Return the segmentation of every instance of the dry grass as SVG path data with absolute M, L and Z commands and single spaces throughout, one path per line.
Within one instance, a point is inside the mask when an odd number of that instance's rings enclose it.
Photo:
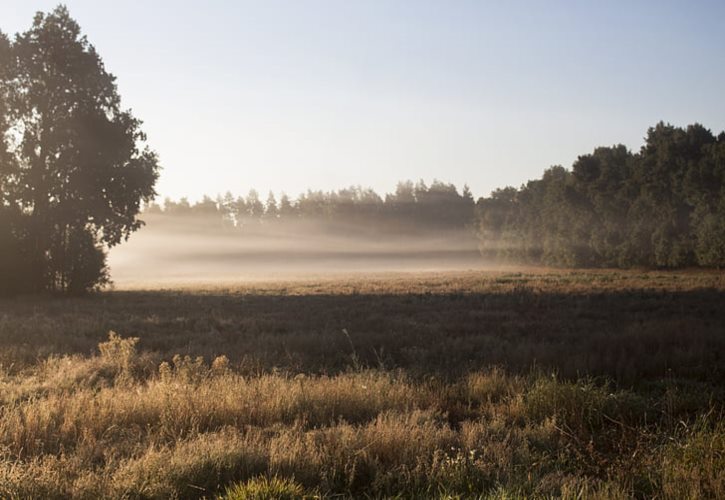
M 312 498 L 337 497 L 544 498 L 722 498 L 725 494 L 725 428 L 723 424 L 722 339 L 722 276 L 715 274 L 617 274 L 584 288 L 591 275 L 557 273 L 543 276 L 480 276 L 392 278 L 386 293 L 374 279 L 353 293 L 342 286 L 335 294 L 318 283 L 289 288 L 220 292 L 117 292 L 84 299 L 22 299 L 2 302 L 0 330 L 6 343 L 0 375 L 0 498 Z M 619 371 L 617 363 L 637 362 L 632 371 Z

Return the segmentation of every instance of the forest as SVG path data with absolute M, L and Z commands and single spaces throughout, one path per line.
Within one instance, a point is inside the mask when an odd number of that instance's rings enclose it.
M 467 242 L 476 237 L 482 257 L 487 261 L 567 267 L 657 268 L 661 269 L 699 266 L 719 268 L 725 265 L 725 133 L 716 136 L 698 123 L 682 128 L 660 123 L 647 130 L 646 143 L 637 154 L 620 145 L 596 148 L 592 153 L 579 156 L 570 170 L 557 165 L 546 170 L 542 177 L 517 188 L 505 187 L 475 201 L 467 185 L 460 192 L 454 185 L 435 181 L 428 187 L 424 181 L 398 183 L 395 191 L 381 196 L 371 189 L 356 187 L 328 192 L 307 190 L 294 200 L 284 193 L 278 200 L 271 191 L 265 200 L 254 189 L 246 196 L 235 197 L 230 193 L 214 199 L 208 196 L 193 204 L 184 199 L 149 205 L 143 215 L 154 220 L 154 228 L 178 223 L 197 233 L 195 221 L 203 220 L 204 231 L 252 235 L 280 229 L 293 233 L 312 221 L 326 233 L 360 237 L 391 238 L 399 235 L 422 236 L 441 233 Z
M 482 253 L 488 255 L 559 266 L 634 267 L 673 268 L 692 266 L 721 267 L 725 266 L 725 132 L 715 136 L 702 125 L 694 124 L 685 128 L 659 123 L 647 131 L 646 142 L 638 153 L 633 153 L 622 145 L 596 148 L 592 153 L 580 156 L 569 171 L 557 165 L 545 171 L 542 177 L 519 188 L 499 189 L 476 203 Z

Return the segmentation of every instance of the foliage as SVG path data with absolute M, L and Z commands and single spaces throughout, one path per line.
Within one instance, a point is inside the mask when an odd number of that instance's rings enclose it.
M 27 291 L 26 277 L 30 274 L 30 263 L 28 259 L 23 236 L 22 216 L 16 211 L 0 206 L 0 277 L 0 296 L 7 295 L 21 291 Z
M 22 214 L 19 220 L 23 231 L 15 230 L 11 235 L 24 248 L 30 263 L 30 271 L 24 277 L 31 289 L 80 293 L 107 283 L 104 248 L 119 244 L 142 224 L 137 218 L 142 204 L 153 198 L 158 169 L 156 154 L 141 146 L 146 138 L 140 128 L 141 122 L 121 108 L 114 76 L 107 72 L 95 49 L 80 32 L 80 28 L 61 5 L 49 14 L 38 13 L 28 31 L 17 35 L 12 42 L 0 35 L 0 56 L 3 70 L 0 74 L 0 158 L 0 206 Z
M 560 167 L 552 167 L 538 180 L 530 181 L 519 189 L 511 188 L 496 191 L 488 198 L 481 198 L 477 203 L 479 234 L 484 255 L 559 266 L 636 267 L 673 268 L 700 265 L 720 268 L 725 264 L 725 133 L 717 137 L 697 123 L 684 129 L 660 123 L 648 131 L 646 142 L 639 153 L 633 154 L 622 145 L 596 148 L 593 153 L 579 157 L 570 171 Z
M 227 488 L 220 500 L 302 500 L 306 498 L 315 498 L 311 495 L 305 495 L 304 488 L 300 485 L 291 480 L 283 478 L 279 478 L 275 476 L 271 478 L 263 477 L 251 479 L 244 483 L 237 484 Z
M 382 197 L 372 190 L 354 186 L 349 188 L 328 192 L 308 190 L 293 201 L 284 193 L 278 203 L 273 193 L 269 193 L 266 203 L 262 202 L 256 190 L 250 190 L 247 196 L 234 197 L 231 193 L 213 199 L 207 196 L 193 205 L 183 198 L 177 202 L 166 198 L 163 208 L 155 203 L 147 208 L 148 215 L 165 215 L 172 219 L 184 219 L 203 218 L 209 226 L 219 229 L 231 228 L 243 231 L 258 227 L 299 223 L 307 221 L 327 225 L 329 229 L 336 232 L 391 233 L 412 233 L 427 232 L 442 233 L 467 229 L 473 222 L 475 205 L 473 197 L 466 186 L 460 193 L 454 185 L 436 181 L 429 186 L 421 181 L 415 184 L 409 181 L 399 183 L 395 192 Z

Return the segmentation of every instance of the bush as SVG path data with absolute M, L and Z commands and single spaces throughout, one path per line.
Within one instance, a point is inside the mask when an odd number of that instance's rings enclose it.
M 92 233 L 84 228 L 70 231 L 67 246 L 63 249 L 66 262 L 66 266 L 62 267 L 60 272 L 66 275 L 62 277 L 67 286 L 66 291 L 72 294 L 81 294 L 101 288 L 110 282 L 109 272 L 106 263 L 106 252 L 96 241 Z
M 227 488 L 220 500 L 294 500 L 308 498 L 315 498 L 311 495 L 306 495 L 303 487 L 292 480 L 275 477 L 270 478 L 264 477 L 255 478 L 243 483 L 237 484 Z
M 140 339 L 136 337 L 123 338 L 113 331 L 109 331 L 108 337 L 108 341 L 99 343 L 98 347 L 103 359 L 115 367 L 118 374 L 121 378 L 128 379 L 132 378 L 137 367 L 138 355 L 137 356 L 136 345 Z

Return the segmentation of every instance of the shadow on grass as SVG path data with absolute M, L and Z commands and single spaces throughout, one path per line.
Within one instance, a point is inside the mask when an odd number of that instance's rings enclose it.
M 725 352 L 725 292 L 715 289 L 684 291 L 602 291 L 587 293 L 536 292 L 526 289 L 490 293 L 342 294 L 287 295 L 281 290 L 248 294 L 179 292 L 111 292 L 85 298 L 56 299 L 28 298 L 0 301 L 0 335 L 3 366 L 24 366 L 50 354 L 90 353 L 111 329 L 122 335 L 141 337 L 140 349 L 157 352 L 163 357 L 179 353 L 211 359 L 223 353 L 243 369 L 265 371 L 275 368 L 299 372 L 338 372 L 354 367 L 402 368 L 414 375 L 454 376 L 488 365 L 498 365 L 514 372 L 529 371 L 533 367 L 556 371 L 563 377 L 602 375 L 625 384 L 652 378 L 675 377 L 722 383 Z

